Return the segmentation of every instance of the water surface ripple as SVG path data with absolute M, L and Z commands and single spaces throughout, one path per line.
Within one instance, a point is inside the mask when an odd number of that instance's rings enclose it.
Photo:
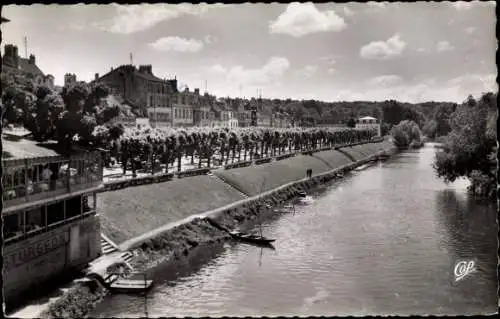
M 315 201 L 307 205 L 297 205 L 295 214 L 284 215 L 262 226 L 266 236 L 277 238 L 275 251 L 242 244 L 227 245 L 207 255 L 210 261 L 195 267 L 185 276 L 173 280 L 161 267 L 155 270 L 155 286 L 146 298 L 126 295 L 109 296 L 93 313 L 91 317 L 112 317 L 209 316 L 341 315 L 414 314 L 481 314 L 497 312 L 497 243 L 496 208 L 494 204 L 469 197 L 465 192 L 467 184 L 464 180 L 448 185 L 436 178 L 431 166 L 436 149 L 428 143 L 425 148 L 401 154 L 386 162 L 377 164 L 363 171 L 350 173 L 344 179 L 321 188 L 313 194 Z M 471 259 L 475 261 L 477 270 L 459 282 L 454 282 L 453 269 L 456 262 Z

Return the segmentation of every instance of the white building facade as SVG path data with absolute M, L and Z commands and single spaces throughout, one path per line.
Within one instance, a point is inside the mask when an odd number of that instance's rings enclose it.
M 375 118 L 367 116 L 368 117 L 364 117 L 360 118 L 356 121 L 356 125 L 355 128 L 358 129 L 372 129 L 376 131 L 377 133 L 377 137 L 381 137 L 381 125 L 379 121 Z

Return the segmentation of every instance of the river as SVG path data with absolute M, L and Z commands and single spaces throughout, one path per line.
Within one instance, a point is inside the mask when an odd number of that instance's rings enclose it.
M 176 275 L 169 269 L 160 267 L 154 270 L 155 285 L 147 296 L 111 295 L 98 305 L 90 317 L 231 316 L 290 316 L 373 315 L 478 314 L 495 313 L 498 307 L 497 286 L 497 232 L 495 203 L 473 198 L 466 194 L 467 182 L 462 180 L 448 185 L 436 177 L 431 166 L 436 149 L 434 144 L 426 144 L 424 148 L 402 153 L 385 162 L 376 164 L 362 171 L 351 172 L 341 179 L 313 192 L 314 201 L 308 204 L 297 205 L 295 214 L 283 215 L 262 225 L 264 235 L 277 239 L 274 251 L 243 244 L 228 244 L 210 251 L 201 252 L 184 272 Z M 454 268 L 457 261 L 475 261 L 475 270 L 459 281 L 455 281 Z

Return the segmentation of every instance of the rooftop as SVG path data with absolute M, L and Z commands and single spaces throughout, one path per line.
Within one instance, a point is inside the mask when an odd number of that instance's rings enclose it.
M 43 157 L 52 157 L 61 156 L 53 148 L 55 144 L 54 142 L 49 142 L 41 143 L 25 138 L 25 137 L 7 134 L 3 134 L 2 137 L 2 159 L 4 160 L 21 159 Z
M 32 63 L 29 62 L 29 59 L 21 58 L 19 58 L 19 63 L 21 70 L 30 73 L 34 75 L 41 75 L 43 76 L 44 74 L 36 64 Z

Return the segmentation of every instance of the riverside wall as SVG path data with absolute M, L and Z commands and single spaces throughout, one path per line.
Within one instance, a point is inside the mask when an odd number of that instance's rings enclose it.
M 133 187 L 101 193 L 98 198 L 102 232 L 113 241 L 121 250 L 133 252 L 135 258 L 130 262 L 136 271 L 147 271 L 157 266 L 179 268 L 191 259 L 190 252 L 208 249 L 230 238 L 228 234 L 209 223 L 205 218 L 210 218 L 228 230 L 237 227 L 242 230 L 252 228 L 258 220 L 274 217 L 273 209 L 262 209 L 262 204 L 272 207 L 283 203 L 297 196 L 300 192 L 313 188 L 336 178 L 341 178 L 338 174 L 348 171 L 381 155 L 394 155 L 397 151 L 392 142 L 385 140 L 381 142 L 357 145 L 336 150 L 327 150 L 306 155 L 300 155 L 278 161 L 239 168 L 213 171 L 213 175 L 203 175 L 171 180 L 167 182 Z M 84 318 L 105 294 L 101 290 L 94 292 L 88 288 L 81 287 L 73 291 L 89 302 L 72 306 L 65 297 L 42 313 L 42 317 L 73 317 L 72 313 Z M 313 169 L 312 179 L 305 178 L 307 169 Z

